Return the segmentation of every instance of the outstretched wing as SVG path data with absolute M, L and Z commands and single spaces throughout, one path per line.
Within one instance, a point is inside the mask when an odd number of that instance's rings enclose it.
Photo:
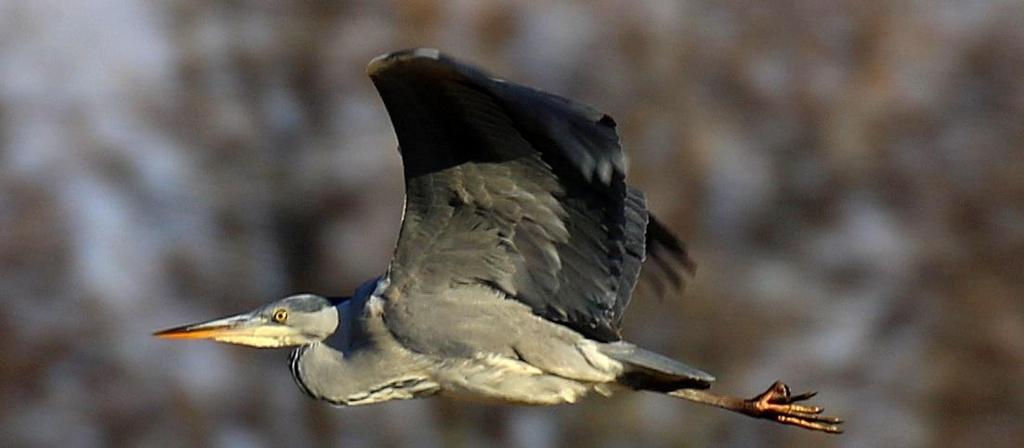
M 680 242 L 648 216 L 643 194 L 624 182 L 625 161 L 612 118 L 573 101 L 495 78 L 430 49 L 418 49 L 384 55 L 372 61 L 367 70 L 383 100 L 396 130 L 404 165 L 406 202 L 399 242 L 388 272 L 387 297 L 392 300 L 429 300 L 448 296 L 452 289 L 483 286 L 528 305 L 534 313 L 600 341 L 618 340 L 621 319 L 647 251 L 658 255 L 667 277 L 680 284 L 682 276 L 669 260 L 691 273 L 693 266 Z

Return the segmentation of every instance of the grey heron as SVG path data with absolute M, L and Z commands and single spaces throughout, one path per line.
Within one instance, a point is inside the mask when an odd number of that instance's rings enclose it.
M 371 61 L 366 71 L 381 95 L 396 132 L 404 168 L 406 200 L 399 238 L 391 263 L 382 276 L 364 283 L 348 298 L 332 299 L 310 294 L 293 295 L 242 314 L 156 332 L 156 336 L 169 339 L 203 339 L 262 348 L 295 347 L 290 359 L 291 372 L 302 392 L 342 407 L 438 395 L 506 403 L 549 405 L 574 402 L 589 394 L 609 395 L 620 390 L 652 391 L 798 427 L 834 433 L 840 432 L 840 419 L 822 415 L 822 408 L 801 403 L 815 394 L 792 394 L 781 381 L 750 400 L 708 392 L 714 377 L 700 370 L 622 340 L 619 326 L 643 266 L 678 289 L 696 269 L 683 244 L 648 213 L 643 193 L 625 182 L 625 161 L 613 119 L 578 102 L 503 80 L 431 49 L 414 49 L 383 55 Z

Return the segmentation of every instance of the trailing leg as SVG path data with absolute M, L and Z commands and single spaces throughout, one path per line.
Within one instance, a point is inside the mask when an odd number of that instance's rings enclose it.
M 797 404 L 815 396 L 816 392 L 791 395 L 789 387 L 778 380 L 766 391 L 751 399 L 747 399 L 715 394 L 705 390 L 683 389 L 667 392 L 669 395 L 691 401 L 715 406 L 756 418 L 766 419 L 807 429 L 836 434 L 843 432 L 839 425 L 843 422 L 840 418 L 820 415 L 823 411 L 822 407 Z

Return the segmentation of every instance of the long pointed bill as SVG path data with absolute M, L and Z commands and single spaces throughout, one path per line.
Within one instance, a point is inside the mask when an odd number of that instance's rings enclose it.
M 265 348 L 279 347 L 292 345 L 294 338 L 298 336 L 297 332 L 285 325 L 277 324 L 257 314 L 245 313 L 195 324 L 177 327 L 161 331 L 155 332 L 154 336 L 165 339 L 206 339 L 226 343 Z
M 166 339 L 210 339 L 233 332 L 237 332 L 239 328 L 246 327 L 246 324 L 254 320 L 254 317 L 247 314 L 238 315 L 222 318 L 201 323 L 186 325 L 160 331 L 153 333 L 154 336 Z

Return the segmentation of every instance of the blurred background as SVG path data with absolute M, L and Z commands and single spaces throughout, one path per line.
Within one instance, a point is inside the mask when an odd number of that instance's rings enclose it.
M 409 1 L 272 2 L 0 0 L 0 423 L 0 446 L 365 446 L 462 447 L 483 446 L 850 446 L 1017 446 L 1024 437 L 1024 37 L 1024 3 L 1017 1 L 944 1 L 688 0 L 567 2 Z M 339 410 L 307 398 L 292 384 L 285 352 L 155 340 L 150 331 L 244 310 L 301 290 L 341 296 L 386 267 L 399 225 L 403 186 L 395 136 L 364 69 L 371 56 L 411 46 L 435 46 L 507 78 L 587 102 L 615 117 L 630 160 L 630 181 L 647 192 L 651 208 L 690 245 L 700 271 L 684 296 L 660 301 L 638 297 L 625 320 L 629 339 L 703 368 L 720 378 L 716 390 L 749 396 L 781 378 L 799 390 L 821 390 L 816 402 L 848 420 L 845 436 L 833 437 L 774 425 L 652 394 L 628 394 L 552 408 L 493 407 L 437 399 Z

